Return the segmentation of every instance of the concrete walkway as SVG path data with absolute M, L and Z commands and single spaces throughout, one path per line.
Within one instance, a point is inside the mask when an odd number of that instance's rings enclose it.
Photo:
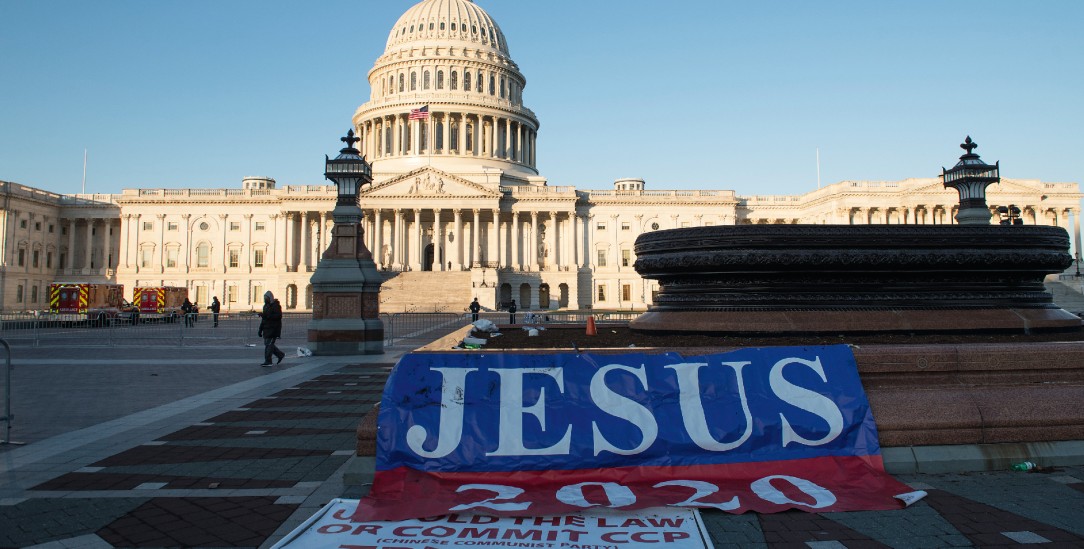
M 14 360 L 15 423 L 11 438 L 29 445 L 0 447 L 0 547 L 269 547 L 334 497 L 361 498 L 367 487 L 343 483 L 343 474 L 357 467 L 354 446 L 357 421 L 378 401 L 388 373 L 401 351 L 378 356 L 335 359 L 290 357 L 279 366 L 261 369 L 259 349 L 199 349 L 159 357 L 146 348 L 134 359 L 129 350 L 67 348 L 17 351 Z M 898 474 L 899 479 L 931 495 L 908 509 L 898 511 L 819 514 L 790 512 L 774 515 L 703 513 L 716 547 L 889 547 L 1010 546 L 1026 544 L 1084 547 L 1084 468 L 1074 466 L 1047 473 Z

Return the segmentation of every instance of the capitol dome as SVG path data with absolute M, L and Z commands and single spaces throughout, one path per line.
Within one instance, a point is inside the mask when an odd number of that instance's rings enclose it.
M 510 56 L 504 34 L 491 16 L 471 0 L 424 0 L 407 9 L 390 30 L 385 50 L 369 71 L 370 97 L 353 115 L 354 130 L 361 139 L 360 148 L 372 165 L 374 182 L 391 179 L 427 167 L 473 179 L 490 181 L 493 174 L 500 172 L 499 185 L 545 184 L 536 168 L 536 140 L 539 123 L 534 113 L 523 104 L 526 79 Z
M 436 42 L 455 43 L 464 43 L 473 47 L 490 48 L 507 57 L 509 53 L 503 34 L 495 21 L 485 11 L 469 0 L 426 0 L 412 7 L 400 17 L 390 32 L 386 48 L 386 53 L 414 42 L 432 43 Z

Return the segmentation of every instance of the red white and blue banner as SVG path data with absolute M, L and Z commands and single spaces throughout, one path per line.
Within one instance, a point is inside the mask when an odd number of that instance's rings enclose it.
M 841 346 L 755 348 L 704 356 L 629 354 L 624 355 L 472 353 L 406 355 L 399 361 L 385 388 L 378 419 L 376 472 L 371 493 L 359 502 L 354 521 L 395 520 L 459 513 L 517 516 L 563 515 L 594 507 L 631 510 L 662 506 L 714 508 L 733 513 L 751 511 L 770 513 L 793 509 L 821 512 L 904 508 L 910 488 L 884 473 L 874 421 L 849 346 Z

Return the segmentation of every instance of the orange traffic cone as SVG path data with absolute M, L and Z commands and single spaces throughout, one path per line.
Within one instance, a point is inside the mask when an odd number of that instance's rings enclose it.
M 586 327 L 586 335 L 593 336 L 597 335 L 597 333 L 594 316 L 592 315 L 588 317 Z

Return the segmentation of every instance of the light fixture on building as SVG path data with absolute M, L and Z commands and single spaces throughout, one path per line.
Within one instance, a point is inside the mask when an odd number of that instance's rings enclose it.
M 978 146 L 967 136 L 964 143 L 960 145 L 966 152 L 952 169 L 947 170 L 943 168 L 942 179 L 944 187 L 957 189 L 960 197 L 960 206 L 956 218 L 960 225 L 989 225 L 992 215 L 986 203 L 986 189 L 990 184 L 999 183 L 999 162 L 989 165 L 982 161 L 979 156 L 972 151 Z
M 335 183 L 337 187 L 337 205 L 357 206 L 360 189 L 365 184 L 372 182 L 372 174 L 371 167 L 354 147 L 353 144 L 361 140 L 354 135 L 353 129 L 350 129 L 346 137 L 340 138 L 346 145 L 335 159 L 331 159 L 325 155 L 325 177 Z

